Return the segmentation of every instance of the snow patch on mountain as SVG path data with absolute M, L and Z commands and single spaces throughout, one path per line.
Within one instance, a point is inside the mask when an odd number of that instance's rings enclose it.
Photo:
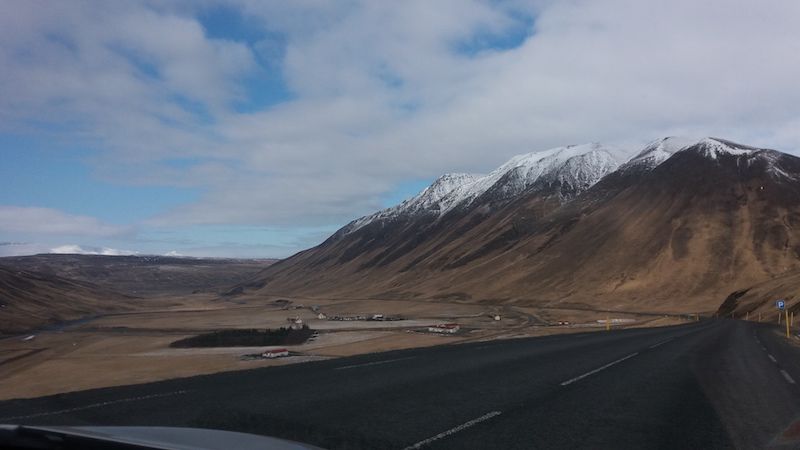
M 449 173 L 441 176 L 417 195 L 394 206 L 355 220 L 345 227 L 347 233 L 352 232 L 374 221 L 396 217 L 403 214 L 439 213 L 442 205 L 448 203 L 444 199 L 448 194 L 464 185 L 474 183 L 481 175 L 462 173 Z
M 788 173 L 781 165 L 786 153 L 752 147 L 713 137 L 699 138 L 672 136 L 659 139 L 649 143 L 633 158 L 627 159 L 625 151 L 594 143 L 561 147 L 515 156 L 499 167 L 486 175 L 459 173 L 445 174 L 417 195 L 395 206 L 355 220 L 337 232 L 338 236 L 348 234 L 370 223 L 404 217 L 413 218 L 425 215 L 439 217 L 456 208 L 467 208 L 477 201 L 482 205 L 489 205 L 511 199 L 524 193 L 545 192 L 558 195 L 561 202 L 566 202 L 585 191 L 611 172 L 650 171 L 680 152 L 692 151 L 714 160 L 723 155 L 731 155 L 745 158 L 747 165 L 759 160 L 767 160 L 767 170 L 776 177 L 798 179 L 800 175 Z
M 620 170 L 624 171 L 636 168 L 636 169 L 651 170 L 665 161 L 678 151 L 697 144 L 702 139 L 696 138 L 674 136 L 670 136 L 653 141 L 648 144 L 635 156 L 621 167 Z
M 573 145 L 515 156 L 495 170 L 484 176 L 468 174 L 446 174 L 439 178 L 431 185 L 414 197 L 398 205 L 358 219 L 347 225 L 342 231 L 347 234 L 375 221 L 390 219 L 405 215 L 434 214 L 440 216 L 457 207 L 468 207 L 483 194 L 491 190 L 496 199 L 509 199 L 519 195 L 537 183 L 552 186 L 556 185 L 562 188 L 559 192 L 562 202 L 589 188 L 607 174 L 617 169 L 624 156 L 624 151 L 594 143 L 589 144 Z
M 574 145 L 514 156 L 507 162 L 486 176 L 452 191 L 446 200 L 450 209 L 456 206 L 467 206 L 482 194 L 491 189 L 500 192 L 504 198 L 510 198 L 521 193 L 538 181 L 548 179 L 565 181 L 571 184 L 583 184 L 572 179 L 593 180 L 592 184 L 609 172 L 609 166 L 613 165 L 612 170 L 616 169 L 624 153 L 620 150 L 603 146 L 597 143 Z M 585 155 L 592 155 L 586 158 L 581 157 Z
M 737 156 L 750 155 L 757 151 L 762 150 L 757 148 L 734 143 L 733 142 L 717 138 L 708 137 L 703 139 L 696 144 L 701 153 L 710 158 L 715 159 L 721 155 L 732 155 Z
M 743 145 L 722 139 L 710 137 L 702 138 L 696 138 L 672 136 L 656 140 L 646 145 L 642 151 L 621 167 L 619 171 L 627 171 L 633 169 L 651 170 L 659 165 L 677 153 L 684 151 L 695 151 L 711 159 L 716 159 L 721 155 L 731 155 L 738 156 L 751 155 L 762 149 Z
M 537 182 L 544 188 L 557 187 L 557 192 L 562 202 L 567 201 L 588 189 L 608 174 L 618 169 L 621 158 L 607 151 L 591 151 L 568 159 L 556 170 L 542 176 Z

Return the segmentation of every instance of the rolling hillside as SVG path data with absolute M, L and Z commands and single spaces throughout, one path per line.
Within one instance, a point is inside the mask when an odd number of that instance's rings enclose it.
M 128 311 L 134 301 L 130 298 L 88 283 L 71 280 L 55 276 L 0 267 L 0 334 L 22 332 L 63 321 L 73 320 L 99 313 Z

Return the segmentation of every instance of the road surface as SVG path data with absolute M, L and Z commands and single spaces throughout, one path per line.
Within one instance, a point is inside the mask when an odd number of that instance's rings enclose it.
M 800 352 L 780 337 L 773 327 L 740 321 L 714 320 L 673 327 L 598 332 L 435 347 L 383 353 L 279 367 L 225 373 L 139 385 L 93 390 L 33 399 L 0 402 L 0 423 L 67 425 L 143 425 L 204 427 L 271 435 L 331 448 L 405 449 L 410 448 L 566 448 L 609 449 L 632 448 L 800 448 L 800 385 Z

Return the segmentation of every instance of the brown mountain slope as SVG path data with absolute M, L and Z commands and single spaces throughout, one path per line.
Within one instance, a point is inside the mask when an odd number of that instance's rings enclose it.
M 568 304 L 625 310 L 713 311 L 729 293 L 800 267 L 800 158 L 769 150 L 759 150 L 719 140 L 685 149 L 651 170 L 615 171 L 564 206 L 554 202 L 546 193 L 529 193 L 496 209 L 478 208 L 431 223 L 375 224 L 372 230 L 331 240 L 265 270 L 250 286 L 266 292 L 329 296 L 419 297 L 424 298 L 454 297 L 479 301 L 505 301 L 543 305 Z M 714 153 L 717 142 L 730 146 L 731 152 Z
M 465 259 L 478 259 L 511 247 L 520 237 L 528 235 L 532 226 L 561 205 L 553 195 L 538 193 L 521 201 L 499 202 L 489 199 L 480 199 L 472 209 L 452 211 L 437 221 L 429 217 L 372 223 L 346 237 L 333 236 L 319 246 L 302 252 L 267 269 L 245 286 L 252 288 L 264 288 L 265 292 L 333 296 L 374 296 L 394 298 L 423 297 L 452 297 L 463 298 L 465 294 L 448 286 L 437 286 L 437 278 L 458 273 L 454 269 L 464 264 Z M 413 287 L 424 280 L 430 284 L 422 291 Z M 492 201 L 501 213 L 486 206 Z M 481 243 L 482 247 L 476 247 L 475 242 Z
M 798 158 L 773 154 L 745 156 L 721 156 L 715 161 L 695 152 L 681 152 L 645 176 L 610 177 L 574 203 L 556 212 L 549 223 L 510 251 L 496 257 L 491 263 L 469 268 L 452 282 L 474 292 L 488 288 L 502 296 L 535 298 L 551 301 L 564 301 L 618 309 L 713 310 L 731 291 L 743 288 L 798 267 L 800 211 L 800 191 L 797 181 L 769 172 L 767 163 L 777 164 L 786 173 L 800 176 Z M 473 282 L 480 275 L 487 284 Z
M 786 309 L 796 315 L 794 324 L 800 323 L 800 271 L 792 271 L 785 274 L 731 293 L 720 306 L 717 312 L 719 315 L 726 316 L 733 313 L 734 317 L 762 321 L 776 323 L 779 312 L 776 306 L 776 302 L 781 299 L 785 301 Z
M 57 322 L 76 319 L 96 313 L 124 311 L 130 309 L 130 298 L 87 283 L 70 280 L 51 275 L 16 270 L 0 267 L 0 334 L 21 332 Z

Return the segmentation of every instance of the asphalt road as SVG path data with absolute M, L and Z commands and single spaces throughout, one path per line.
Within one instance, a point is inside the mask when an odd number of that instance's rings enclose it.
M 226 373 L 138 385 L 79 392 L 35 399 L 0 402 L 0 423 L 63 425 L 143 425 L 204 427 L 256 433 L 291 439 L 329 448 L 477 448 L 585 448 L 592 449 L 649 448 L 682 449 L 800 447 L 800 424 L 791 426 L 800 415 L 800 350 L 787 344 L 772 327 L 739 321 L 715 320 L 675 327 L 599 332 L 437 347 L 384 353 L 280 367 Z

